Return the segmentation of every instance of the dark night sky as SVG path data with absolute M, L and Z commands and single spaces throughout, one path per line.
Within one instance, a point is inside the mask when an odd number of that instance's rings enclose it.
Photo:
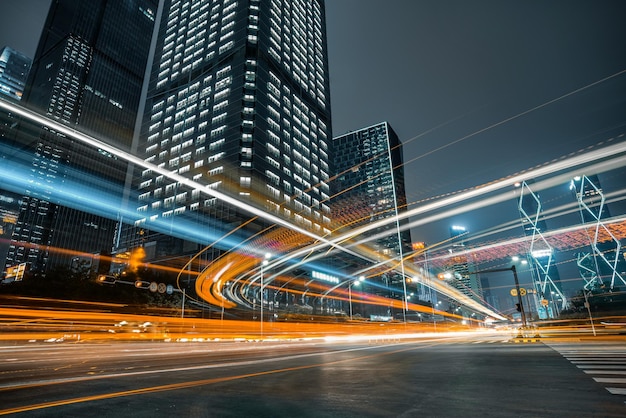
M 535 166 L 596 143 L 626 124 L 626 73 L 490 129 L 486 128 L 615 74 L 626 69 L 626 1 L 533 0 L 529 1 L 495 0 L 491 1 L 335 0 L 326 4 L 334 136 L 384 120 L 388 120 L 404 143 L 407 197 L 410 202 L 482 184 Z M 434 242 L 449 237 L 447 227 L 453 222 L 461 222 L 474 232 L 493 225 L 494 218 L 471 213 L 413 231 L 413 239 Z M 519 219 L 513 196 L 511 203 L 503 212 L 498 210 L 498 222 Z M 571 201 L 571 194 L 564 188 L 558 192 Z M 443 150 L 431 151 L 452 143 Z
M 624 130 L 626 123 L 626 73 L 614 76 L 626 69 L 626 1 L 620 0 L 383 0 L 327 0 L 326 5 L 333 126 L 334 136 L 387 120 L 403 140 L 408 202 L 412 202 L 496 180 L 584 148 Z M 49 0 L 1 0 L 0 45 L 6 44 L 32 56 Z M 448 237 L 447 224 L 460 221 L 473 231 L 481 230 L 497 222 L 519 219 L 513 196 L 511 205 L 495 219 L 481 214 L 470 214 L 414 231 L 414 240 L 438 241 Z M 524 112 L 529 112 L 508 122 L 501 122 Z

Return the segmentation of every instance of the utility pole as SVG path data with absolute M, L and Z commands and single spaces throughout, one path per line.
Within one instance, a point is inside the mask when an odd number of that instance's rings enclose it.
M 527 329 L 527 323 L 525 311 L 522 299 L 518 277 L 515 265 L 513 265 L 509 268 L 505 268 L 485 270 L 477 271 L 473 272 L 469 272 L 469 274 L 492 273 L 497 272 L 512 271 L 514 278 L 515 285 L 518 301 L 518 305 L 519 305 L 523 329 Z

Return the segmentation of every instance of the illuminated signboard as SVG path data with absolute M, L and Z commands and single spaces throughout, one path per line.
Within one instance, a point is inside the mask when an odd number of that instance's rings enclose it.
M 328 274 L 315 271 L 313 271 L 312 274 L 312 278 L 317 279 L 331 283 L 338 284 L 339 284 L 340 281 L 338 277 L 334 276 Z
M 21 263 L 21 264 L 14 266 L 8 267 L 6 271 L 6 278 L 8 279 L 12 279 L 15 281 L 21 281 L 23 278 L 24 274 L 26 270 L 26 263 Z

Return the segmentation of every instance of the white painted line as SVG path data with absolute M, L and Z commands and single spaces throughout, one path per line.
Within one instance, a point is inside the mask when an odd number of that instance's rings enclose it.
M 626 370 L 585 370 L 583 371 L 587 374 L 605 374 L 622 375 L 626 375 Z
M 626 351 L 611 351 L 613 352 L 605 351 L 559 351 L 561 354 L 565 356 L 570 355 L 579 355 L 583 356 L 590 355 L 601 355 L 605 356 L 611 355 L 622 356 L 626 356 Z
M 626 365 L 612 365 L 592 364 L 594 365 L 586 364 L 583 364 L 575 366 L 582 369 L 604 369 L 608 367 L 611 367 L 611 369 L 618 370 L 626 369 Z
M 619 365 L 626 365 L 626 361 L 601 360 L 579 360 L 575 361 L 570 361 L 574 364 L 590 364 L 588 365 L 598 364 Z
M 601 383 L 609 383 L 626 384 L 626 378 L 593 378 L 596 382 Z
M 608 359 L 621 360 L 626 361 L 626 356 L 619 356 L 613 355 L 609 356 L 599 355 L 594 355 L 582 356 L 578 355 L 574 356 L 573 355 L 571 356 L 563 356 L 566 358 L 571 360 L 576 359 Z
M 606 388 L 611 394 L 618 395 L 626 395 L 626 388 L 619 388 L 608 387 Z M 625 402 L 626 404 L 626 401 Z

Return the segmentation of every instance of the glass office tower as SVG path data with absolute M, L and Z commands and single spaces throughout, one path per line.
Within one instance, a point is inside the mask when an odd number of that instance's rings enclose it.
M 21 100 L 29 71 L 31 66 L 32 60 L 19 52 L 9 47 L 5 47 L 0 50 L 0 100 L 5 100 L 10 102 L 17 103 Z M 0 166 L 6 167 L 6 162 L 1 161 L 9 157 L 9 153 L 4 149 L 13 141 L 18 123 L 17 117 L 13 113 L 2 110 L 0 113 Z M 0 266 L 4 266 L 3 259 L 5 258 L 0 255 Z
M 5 47 L 0 50 L 0 93 L 16 101 L 22 100 L 21 99 L 28 74 L 31 66 L 32 60 L 19 52 L 9 47 Z
M 454 225 L 450 227 L 450 238 L 454 239 L 449 250 L 450 256 L 445 270 L 452 273 L 450 278 L 445 277 L 449 285 L 457 289 L 461 293 L 477 301 L 483 301 L 483 291 L 479 274 L 470 273 L 477 270 L 468 256 L 463 253 L 465 249 L 465 243 L 462 237 L 468 232 L 465 227 L 458 225 Z
M 103 0 L 93 1 L 53 0 L 34 59 L 22 102 L 26 106 L 60 123 L 90 134 L 123 150 L 130 151 L 154 25 L 157 0 Z M 43 272 L 55 266 L 69 266 L 76 254 L 110 252 L 127 168 L 125 162 L 99 149 L 86 146 L 48 127 L 35 130 L 25 124 L 14 146 L 28 153 L 32 188 L 25 190 L 6 265 L 28 262 L 32 272 Z M 71 196 L 80 196 L 79 200 L 72 200 Z M 85 204 L 92 204 L 88 211 Z
M 330 222 L 329 193 L 329 151 L 331 131 L 324 0 L 198 0 L 194 1 L 166 0 L 160 27 L 139 151 L 146 161 L 192 180 L 203 187 L 208 187 L 277 215 L 318 233 L 328 232 Z M 184 254 L 191 254 L 246 221 L 252 216 L 230 204 L 148 170 L 137 173 L 136 189 L 139 219 L 127 237 L 127 250 L 143 245 L 148 260 L 160 261 Z M 242 238 L 265 227 L 261 222 L 254 221 L 238 232 Z
M 344 225 L 353 228 L 395 216 L 407 210 L 402 151 L 402 145 L 397 135 L 386 121 L 333 138 L 333 163 L 338 177 L 332 188 L 336 194 L 333 198 L 333 219 L 339 225 Z M 403 275 L 398 272 L 401 268 L 398 261 L 411 252 L 411 241 L 410 230 L 402 228 L 409 222 L 406 218 L 373 230 L 369 235 L 378 237 L 369 243 L 380 260 L 396 259 L 396 270 L 389 270 L 394 264 L 388 264 L 388 269 L 378 277 L 389 290 L 381 292 L 379 288 L 370 290 L 381 295 L 398 298 L 404 295 Z

